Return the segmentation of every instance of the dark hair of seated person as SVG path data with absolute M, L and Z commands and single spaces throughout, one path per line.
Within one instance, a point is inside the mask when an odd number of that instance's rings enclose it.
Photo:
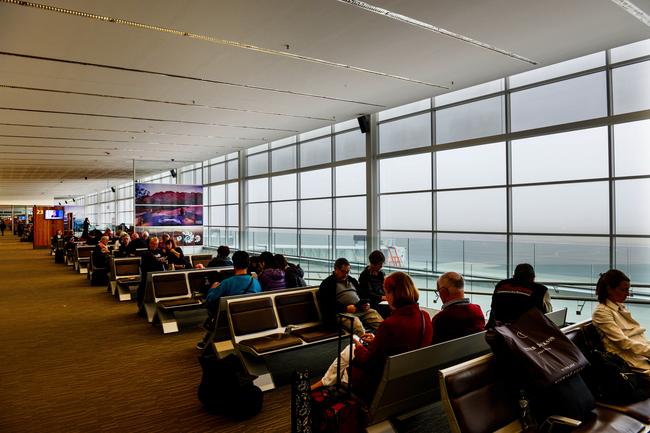
M 606 303 L 609 296 L 609 290 L 615 289 L 623 282 L 630 282 L 630 279 L 621 271 L 617 269 L 611 269 L 604 273 L 601 274 L 596 286 L 596 292 L 597 298 L 600 303 Z
M 218 256 L 221 257 L 228 257 L 230 254 L 230 249 L 229 247 L 225 245 L 222 245 L 218 247 L 217 252 Z
M 233 267 L 236 269 L 247 269 L 249 265 L 250 261 L 249 255 L 246 251 L 238 250 L 232 255 Z

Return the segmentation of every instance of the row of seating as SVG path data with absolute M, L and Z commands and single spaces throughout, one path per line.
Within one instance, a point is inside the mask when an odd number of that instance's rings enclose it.
M 520 421 L 518 404 L 507 391 L 505 385 L 498 375 L 495 359 L 491 353 L 453 366 L 440 371 L 439 380 L 443 403 L 453 433 L 480 433 L 497 432 L 501 433 L 518 432 L 522 430 Z M 580 424 L 570 431 L 575 433 L 592 432 L 622 432 L 637 433 L 650 431 L 650 399 L 630 405 L 619 406 L 597 403 L 593 418 Z M 563 332 L 572 340 L 580 329 L 590 325 L 590 320 L 564 328 Z
M 144 307 L 148 322 L 161 324 L 164 333 L 178 332 L 178 324 L 175 313 L 181 311 L 204 309 L 203 302 L 198 295 L 204 292 L 206 280 L 211 281 L 222 280 L 234 273 L 232 267 L 222 267 L 221 268 L 187 269 L 171 271 L 152 272 L 147 275 L 144 298 Z

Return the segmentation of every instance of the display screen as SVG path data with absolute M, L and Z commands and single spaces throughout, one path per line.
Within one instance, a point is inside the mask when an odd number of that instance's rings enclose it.
M 50 220 L 63 219 L 64 210 L 60 209 L 46 209 L 45 212 L 45 218 L 46 220 Z

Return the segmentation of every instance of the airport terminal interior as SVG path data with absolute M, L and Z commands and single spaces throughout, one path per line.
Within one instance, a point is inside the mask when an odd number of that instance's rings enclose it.
M 445 271 L 463 274 L 466 296 L 489 315 L 494 284 L 511 276 L 518 263 L 532 264 L 538 281 L 548 287 L 554 311 L 566 309 L 566 325 L 588 320 L 598 304 L 594 290 L 600 274 L 614 267 L 632 280 L 627 307 L 644 328 L 650 327 L 650 8 L 647 0 L 514 1 L 334 0 L 151 1 L 0 0 L 0 218 L 7 225 L 0 239 L 0 310 L 2 314 L 0 364 L 0 432 L 203 432 L 291 432 L 291 371 L 308 367 L 317 378 L 335 357 L 337 345 L 323 344 L 266 361 L 274 383 L 264 389 L 262 412 L 243 422 L 204 410 L 196 394 L 201 375 L 196 344 L 204 336 L 205 309 L 176 313 L 177 328 L 168 333 L 164 319 L 141 318 L 134 300 L 121 301 L 111 280 L 100 286 L 79 270 L 79 255 L 57 264 L 49 240 L 57 231 L 124 230 L 171 236 L 188 256 L 215 255 L 221 244 L 256 255 L 268 250 L 302 266 L 306 286 L 317 286 L 332 273 L 334 260 L 345 256 L 356 279 L 375 249 L 385 254 L 384 272 L 405 271 L 420 290 L 420 306 L 434 313 L 443 306 L 435 282 Z M 397 432 L 454 432 L 439 396 L 408 418 L 406 411 L 390 419 Z

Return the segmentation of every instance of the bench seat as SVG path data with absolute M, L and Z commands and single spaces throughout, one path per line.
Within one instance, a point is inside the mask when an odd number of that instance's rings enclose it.
M 509 393 L 504 383 L 499 377 L 493 355 L 488 354 L 440 371 L 440 385 L 443 402 L 447 413 L 452 433 L 488 433 L 497 431 L 520 432 L 521 428 L 516 397 Z M 635 418 L 601 407 L 593 409 L 593 415 L 571 430 L 572 433 L 585 433 L 589 432 L 604 433 L 638 433 L 645 432 L 648 426 Z
M 312 326 L 293 330 L 291 333 L 292 334 L 308 343 L 310 343 L 328 339 L 338 338 L 338 331 L 329 329 L 321 325 L 315 325 L 317 326 Z
M 199 299 L 191 298 L 193 299 L 179 299 L 159 301 L 157 304 L 159 308 L 166 309 L 180 310 L 183 309 L 193 309 L 203 304 Z
M 240 348 L 244 349 L 249 348 L 253 350 L 255 354 L 261 355 L 265 353 L 296 346 L 299 346 L 303 344 L 301 339 L 293 335 L 282 333 L 276 333 L 261 337 L 242 340 L 239 341 Z

